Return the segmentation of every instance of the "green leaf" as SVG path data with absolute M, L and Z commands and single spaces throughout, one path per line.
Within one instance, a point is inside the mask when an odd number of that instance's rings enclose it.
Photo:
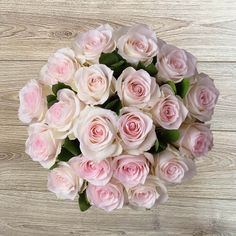
M 56 163 L 49 168 L 51 170 L 57 167 L 59 165 L 57 164 L 59 163 L 55 162 Z
M 111 69 L 115 69 L 119 67 L 125 63 L 125 61 L 124 60 L 120 60 L 120 61 L 111 65 Z
M 189 79 L 183 79 L 181 82 L 176 84 L 177 92 L 178 95 L 183 98 L 187 93 L 189 89 L 190 83 Z
M 122 107 L 122 106 L 121 102 L 117 94 L 116 94 L 112 96 L 106 101 L 106 102 L 99 106 L 99 107 L 103 107 L 102 108 L 111 110 L 115 112 L 119 115 L 119 112 Z
M 79 139 L 71 140 L 67 137 L 65 140 L 64 144 L 63 145 L 64 148 L 75 156 L 77 156 L 77 155 L 81 154 L 80 145 L 79 141 L 77 140 Z
M 87 210 L 91 207 L 91 204 L 89 202 L 87 198 L 86 191 L 83 191 L 83 193 L 79 194 L 79 198 L 78 200 L 79 206 L 81 211 L 83 212 Z
M 66 162 L 70 160 L 71 158 L 75 156 L 76 155 L 74 155 L 66 149 L 67 148 L 62 147 L 61 151 L 57 158 L 57 160 Z
M 70 86 L 60 82 L 52 86 L 52 90 L 55 95 L 57 95 L 57 92 L 62 89 L 66 88 L 71 90 L 75 92 Z
M 115 51 L 111 53 L 102 53 L 99 59 L 99 63 L 102 64 L 106 64 L 104 65 L 110 66 L 115 64 L 119 62 L 122 58 L 120 58 L 120 57 L 116 51 Z
M 157 152 L 159 148 L 159 142 L 157 138 L 154 144 L 155 150 Z
M 141 62 L 139 62 L 136 69 L 138 69 L 136 70 L 142 69 L 149 73 L 151 77 L 152 76 L 155 76 L 157 73 L 158 72 L 157 69 L 153 63 L 152 63 L 147 66 L 146 66 Z
M 180 133 L 179 130 L 172 130 L 158 129 L 157 131 L 157 135 L 158 139 L 162 141 L 162 143 L 173 143 L 177 141 L 180 137 Z
M 58 101 L 56 96 L 51 94 L 52 95 L 48 95 L 47 98 L 47 105 L 49 109 L 54 103 L 55 105 L 56 101 L 57 103 Z
M 175 95 L 176 93 L 177 92 L 175 83 L 171 80 L 167 81 L 167 84 L 170 85 L 170 86 L 173 91 Z

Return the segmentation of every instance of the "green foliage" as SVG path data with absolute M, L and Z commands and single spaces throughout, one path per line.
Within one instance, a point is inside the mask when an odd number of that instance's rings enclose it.
M 167 145 L 175 142 L 179 139 L 180 135 L 179 131 L 177 130 L 168 130 L 160 128 L 156 129 L 157 140 L 155 142 L 153 146 L 149 151 L 150 152 L 154 154 L 158 153 L 166 149 Z
M 67 137 L 65 140 L 64 144 L 63 145 L 64 148 L 75 156 L 79 155 L 80 154 L 81 154 L 80 146 L 80 142 L 77 140 L 79 139 L 71 140 Z
M 142 69 L 149 73 L 151 75 L 149 76 L 154 76 L 156 75 L 158 71 L 155 65 L 152 63 L 146 66 L 141 62 L 139 62 L 136 69 L 138 69 L 136 70 Z
M 119 115 L 119 112 L 122 107 L 121 101 L 120 100 L 117 94 L 116 94 L 112 96 L 104 103 L 105 104 L 100 105 L 100 107 L 111 110 L 115 112 L 116 112 L 117 115 Z
M 190 83 L 189 79 L 183 79 L 181 82 L 176 84 L 177 93 L 180 97 L 184 98 L 188 91 L 190 86 Z
M 66 88 L 71 90 L 75 92 L 70 86 L 60 82 L 58 82 L 58 83 L 52 86 L 52 90 L 55 95 L 57 95 L 57 92 L 62 89 L 65 89 Z
M 51 94 L 52 95 L 48 95 L 47 98 L 47 103 L 48 109 L 54 104 L 57 102 L 58 102 L 57 97 L 56 96 Z
M 87 198 L 86 191 L 83 191 L 80 195 L 79 193 L 79 197 L 78 201 L 79 205 L 81 211 L 83 212 L 87 210 L 91 207 L 91 205 L 88 200 Z
M 167 84 L 170 86 L 174 93 L 175 95 L 177 92 L 177 91 L 175 83 L 171 80 L 170 80 L 166 82 L 168 83 Z

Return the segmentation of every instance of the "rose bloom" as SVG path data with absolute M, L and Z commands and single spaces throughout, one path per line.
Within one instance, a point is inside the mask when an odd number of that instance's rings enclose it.
M 128 194 L 129 206 L 135 209 L 140 208 L 145 208 L 149 209 L 153 207 L 157 207 L 160 204 L 162 204 L 166 202 L 168 198 L 167 190 L 164 184 L 155 176 L 153 176 L 149 175 L 146 180 L 144 184 L 140 184 L 128 190 Z
M 139 24 L 132 27 L 128 28 L 123 27 L 118 34 L 118 35 L 122 35 L 118 38 L 117 43 L 118 53 L 131 64 L 138 64 L 140 61 L 146 64 L 150 64 L 152 61 L 153 57 L 155 57 L 159 51 L 158 46 L 158 41 L 155 32 L 151 30 L 147 26 L 143 24 Z
M 40 121 L 43 119 L 46 108 L 46 103 L 45 96 L 43 93 L 43 89 L 41 85 L 38 81 L 34 80 L 30 80 L 20 91 L 19 93 L 20 105 L 19 109 L 18 114 L 19 119 L 24 123 L 29 123 L 33 121 Z
M 116 44 L 113 38 L 113 28 L 108 24 L 104 24 L 93 30 L 79 34 L 75 41 L 74 46 L 76 54 L 76 56 L 80 61 L 83 65 L 86 61 L 91 64 L 97 63 L 99 62 L 99 58 L 102 52 L 105 53 L 109 53 L 115 50 L 116 46 Z
M 186 106 L 190 112 L 191 116 L 203 122 L 205 122 L 211 120 L 214 110 L 216 104 L 219 96 L 219 92 L 215 86 L 213 80 L 209 78 L 209 76 L 203 73 L 199 73 L 201 74 L 196 75 L 192 82 L 190 86 L 189 91 L 185 97 L 184 98 L 184 102 Z
M 146 114 L 138 109 L 134 107 L 127 107 L 120 110 L 120 117 L 118 121 L 118 128 L 120 136 L 122 140 L 122 145 L 124 150 L 128 152 L 129 154 L 138 155 L 150 149 L 153 145 L 156 139 L 157 139 L 155 131 L 155 126 L 153 125 L 153 121 L 151 117 L 150 117 Z
M 117 130 L 116 126 L 118 117 L 113 111 L 97 107 L 87 107 L 81 112 L 80 116 L 75 123 L 74 128 L 74 133 L 75 137 L 79 139 L 80 143 L 80 148 L 83 155 L 89 158 L 94 161 L 98 162 L 109 157 L 118 155 L 122 152 L 122 148 L 119 142 L 117 135 Z
M 115 209 L 119 209 L 123 207 L 125 201 L 124 190 L 123 185 L 113 179 L 110 182 L 104 186 L 96 186 L 89 183 L 87 188 L 86 191 L 87 197 L 90 204 L 109 212 Z
M 175 95 L 169 85 L 165 84 L 160 87 L 162 95 L 162 96 L 153 108 L 151 112 L 153 116 L 153 120 L 155 124 L 160 126 L 166 129 L 178 129 L 185 119 L 186 119 L 188 112 L 187 108 L 184 105 L 180 97 L 176 96 Z
M 156 176 L 167 183 L 172 184 L 179 184 L 186 181 L 191 179 L 196 173 L 196 168 L 195 163 L 192 159 L 183 157 L 181 156 L 179 151 L 174 148 L 169 146 L 165 150 L 161 152 L 156 156 L 157 160 L 157 164 L 155 170 L 155 172 Z
M 40 72 L 40 81 L 44 84 L 49 85 L 53 85 L 58 83 L 58 82 L 70 84 L 71 83 L 74 76 L 75 72 L 79 66 L 75 59 L 75 55 L 73 50 L 69 48 L 62 48 L 57 51 L 52 55 L 48 58 L 48 62 L 42 68 Z
M 26 152 L 32 159 L 34 161 L 38 161 L 43 167 L 48 169 L 55 164 L 56 158 L 59 153 L 60 153 L 61 149 L 61 141 L 54 138 L 53 132 L 49 128 L 46 124 L 40 123 L 34 123 L 36 124 L 31 124 L 28 129 L 28 132 L 29 136 L 25 143 Z
M 182 49 L 180 49 L 172 45 L 166 44 L 164 44 L 161 48 L 158 57 L 158 61 L 156 65 L 158 69 L 158 77 L 161 81 L 165 82 L 169 80 L 171 80 L 177 83 L 181 81 L 183 78 L 187 78 L 193 76 L 196 72 L 196 65 L 197 61 L 195 57 L 193 55 L 186 51 Z
M 122 73 L 119 77 L 117 81 L 117 91 L 118 95 L 124 106 L 134 106 L 140 108 L 152 108 L 160 96 L 160 90 L 155 78 L 150 76 L 146 71 L 142 70 L 142 69 L 137 71 L 133 68 L 131 67 L 127 67 Z
M 144 184 L 145 181 L 147 176 L 148 175 L 150 170 L 149 166 L 150 164 L 149 159 L 153 164 L 153 156 L 149 153 L 144 153 L 146 154 L 134 155 L 128 155 L 126 154 L 114 157 L 112 164 L 112 169 L 113 167 L 114 172 L 113 176 L 118 180 L 126 187 L 130 188 L 135 186 L 139 184 Z
M 115 90 L 115 84 L 116 82 L 114 77 L 113 76 L 113 71 L 105 65 L 101 64 L 95 64 L 88 67 L 82 67 L 78 70 L 77 71 L 75 77 L 75 82 L 77 89 L 77 94 L 81 101 L 82 101 L 87 104 L 93 105 L 102 104 L 108 99 L 110 95 L 114 94 Z
M 180 152 L 184 155 L 188 156 L 199 157 L 204 155 L 213 148 L 213 135 L 209 128 L 209 126 L 205 124 L 199 123 L 192 123 L 190 124 L 184 124 L 180 127 L 180 131 L 179 129 L 181 135 L 180 139 L 176 142 L 176 144 L 179 148 Z
M 49 126 L 51 128 L 58 132 L 57 138 L 64 138 L 69 134 L 73 124 L 73 122 L 79 115 L 82 108 L 82 105 L 75 93 L 72 90 L 68 89 L 62 89 L 57 92 L 57 97 L 58 101 L 49 108 L 45 116 L 45 121 Z
M 112 168 L 111 167 L 111 159 L 106 159 L 99 162 L 95 162 L 88 158 L 82 155 L 74 157 L 73 158 L 69 160 L 69 163 L 72 168 L 76 174 L 78 176 L 83 179 L 87 180 L 90 183 L 97 186 L 103 186 L 107 184 L 110 180 L 112 176 L 113 172 Z
M 74 200 L 83 183 L 83 180 L 78 178 L 75 174 L 70 166 L 65 162 L 59 162 L 58 167 L 57 167 L 50 171 L 50 172 L 48 176 L 48 182 L 47 187 L 48 185 L 48 190 L 56 194 L 57 198 L 62 199 L 67 199 Z

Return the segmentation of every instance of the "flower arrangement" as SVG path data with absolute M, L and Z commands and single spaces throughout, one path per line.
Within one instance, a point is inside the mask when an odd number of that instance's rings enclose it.
M 45 168 L 50 170 L 48 177 L 48 189 L 61 199 L 69 199 L 74 200 L 78 195 L 78 200 L 81 211 L 85 211 L 92 205 L 109 212 L 127 205 L 135 209 L 140 208 L 151 208 L 163 203 L 168 199 L 167 187 L 176 184 L 180 184 L 192 178 L 196 172 L 196 168 L 194 160 L 206 154 L 213 147 L 213 136 L 206 122 L 210 121 L 219 95 L 212 79 L 204 73 L 198 73 L 196 66 L 197 62 L 195 57 L 187 51 L 166 43 L 157 37 L 155 33 L 145 25 L 136 25 L 132 27 L 123 27 L 115 32 L 110 25 L 106 24 L 79 34 L 75 40 L 72 48 L 62 48 L 49 57 L 47 62 L 40 71 L 40 78 L 31 80 L 19 92 L 20 104 L 18 115 L 20 120 L 24 123 L 29 124 L 28 131 L 29 136 L 26 142 L 26 152 L 33 160 L 38 162 Z

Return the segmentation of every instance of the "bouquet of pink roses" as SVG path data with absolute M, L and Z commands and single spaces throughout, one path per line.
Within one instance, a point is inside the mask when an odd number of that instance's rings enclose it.
M 205 122 L 210 121 L 219 95 L 212 79 L 205 74 L 197 72 L 196 59 L 192 54 L 167 43 L 156 37 L 156 34 L 145 25 L 136 25 L 132 27 L 124 27 L 115 31 L 107 24 L 78 35 L 72 48 L 61 48 L 48 58 L 48 62 L 42 67 L 39 80 L 30 80 L 21 90 L 19 94 L 20 99 L 19 118 L 23 123 L 29 124 L 28 132 L 29 136 L 26 142 L 26 152 L 33 160 L 39 162 L 44 168 L 51 169 L 48 178 L 48 189 L 61 199 L 69 199 L 74 200 L 77 195 L 81 211 L 85 211 L 92 205 L 107 211 L 121 208 L 126 205 L 135 208 L 151 208 L 165 202 L 168 198 L 166 186 L 182 183 L 192 178 L 196 171 L 194 159 L 206 154 L 213 147 L 213 137 L 209 127 Z

